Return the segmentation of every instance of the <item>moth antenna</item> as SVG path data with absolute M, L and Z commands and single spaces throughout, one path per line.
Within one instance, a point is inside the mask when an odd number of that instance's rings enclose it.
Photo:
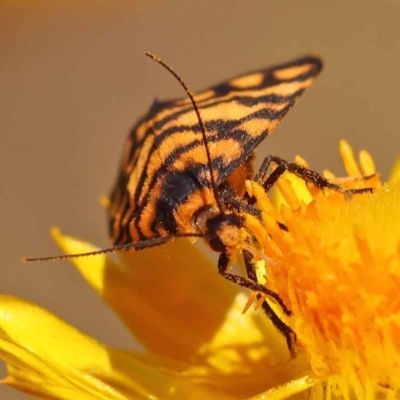
M 211 155 L 210 154 L 208 140 L 206 136 L 204 124 L 200 114 L 199 109 L 192 93 L 183 80 L 173 69 L 157 56 L 149 52 L 145 52 L 145 55 L 151 58 L 155 61 L 161 65 L 171 73 L 177 80 L 181 85 L 187 94 L 192 104 L 193 108 L 195 112 L 200 126 L 206 152 L 207 162 L 210 172 L 212 186 L 215 199 L 220 212 L 222 215 L 224 212 L 224 208 L 222 203 L 218 194 L 216 182 L 214 175 L 214 171 L 212 167 Z
M 163 237 L 157 237 L 140 242 L 129 243 L 120 245 L 117 245 L 112 247 L 94 251 L 82 253 L 68 254 L 55 256 L 41 257 L 34 257 L 22 258 L 23 263 L 28 263 L 46 261 L 54 261 L 65 260 L 82 257 L 100 255 L 114 252 L 119 251 L 127 251 L 133 249 L 139 251 L 151 247 L 155 247 L 164 244 L 169 241 L 175 238 L 180 237 L 202 237 L 205 235 L 199 234 L 182 234 L 178 234 L 170 235 Z

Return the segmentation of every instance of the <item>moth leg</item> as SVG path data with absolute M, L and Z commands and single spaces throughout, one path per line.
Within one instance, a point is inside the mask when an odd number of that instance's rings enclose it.
M 294 331 L 287 325 L 282 321 L 269 304 L 265 299 L 262 304 L 262 308 L 272 323 L 278 331 L 282 333 L 286 340 L 287 346 L 289 351 L 292 358 L 296 357 L 295 356 L 294 344 L 296 343 L 296 335 Z M 261 299 L 261 294 L 257 295 L 257 300 Z
M 368 193 L 374 190 L 371 188 L 347 189 L 331 182 L 318 173 L 310 169 L 295 163 L 286 161 L 276 156 L 267 156 L 264 160 L 254 179 L 256 182 L 261 184 L 267 192 L 276 183 L 279 178 L 285 171 L 289 171 L 302 179 L 306 182 L 311 183 L 321 189 L 329 189 L 346 194 L 353 194 Z M 265 179 L 268 169 L 272 162 L 277 164 L 277 168 Z
M 287 308 L 285 304 L 278 294 L 274 292 L 262 285 L 248 278 L 237 275 L 227 272 L 231 262 L 231 260 L 229 256 L 226 252 L 222 252 L 219 257 L 218 264 L 218 272 L 227 280 L 252 291 L 259 292 L 263 294 L 276 301 L 276 302 L 282 309 L 285 314 L 289 316 L 291 315 L 291 311 Z M 254 277 L 255 275 L 255 269 L 254 271 Z
M 250 200 L 246 198 L 244 199 L 236 198 L 232 196 L 232 197 L 224 199 L 226 200 L 224 201 L 235 209 L 235 210 L 239 212 L 243 212 L 254 216 L 258 218 L 259 220 L 261 217 L 261 213 L 259 209 L 253 204 L 251 204 Z
M 287 170 L 284 165 L 277 163 L 277 168 L 271 173 L 266 180 L 266 176 L 267 172 L 273 161 L 273 156 L 269 155 L 264 158 L 264 159 L 261 165 L 254 178 L 254 181 L 262 185 L 263 185 L 264 189 L 268 192 L 270 188 L 274 185 L 283 173 Z
M 262 304 L 262 308 L 277 330 L 281 332 L 285 338 L 287 343 L 288 348 L 291 355 L 294 356 L 294 343 L 296 340 L 296 336 L 292 329 L 282 321 L 269 304 L 265 299 Z M 251 281 L 257 282 L 257 278 L 256 274 L 255 265 L 251 258 L 253 258 L 250 252 L 244 250 L 243 255 L 245 263 L 247 276 Z M 261 298 L 260 294 L 257 295 L 257 301 Z
M 255 265 L 252 260 L 253 258 L 252 254 L 248 251 L 247 250 L 243 250 L 243 256 L 245 264 L 247 277 L 252 281 L 256 282 L 258 281 L 256 273 Z

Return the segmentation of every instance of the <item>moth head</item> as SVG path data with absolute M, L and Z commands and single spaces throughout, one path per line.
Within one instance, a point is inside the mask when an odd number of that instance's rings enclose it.
M 231 213 L 215 213 L 211 207 L 204 207 L 198 211 L 195 217 L 195 223 L 199 230 L 204 234 L 204 238 L 212 249 L 217 252 L 223 252 L 230 248 L 237 247 L 241 237 L 241 229 L 243 225 L 243 220 L 240 215 Z

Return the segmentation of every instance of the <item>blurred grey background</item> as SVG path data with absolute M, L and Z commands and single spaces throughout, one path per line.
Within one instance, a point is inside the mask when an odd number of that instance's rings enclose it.
M 123 143 L 131 126 L 148 108 L 155 97 L 165 98 L 185 95 L 177 82 L 160 67 L 142 54 L 149 49 L 164 59 L 182 76 L 192 90 L 196 91 L 240 73 L 291 59 L 309 52 L 320 52 L 326 66 L 320 77 L 272 135 L 258 149 L 258 161 L 268 153 L 291 159 L 297 154 L 303 155 L 314 169 L 328 168 L 343 175 L 337 150 L 339 138 L 347 138 L 356 149 L 366 148 L 373 154 L 379 171 L 386 175 L 400 151 L 399 125 L 400 57 L 400 2 L 395 0 L 306 0 L 286 1 L 260 0 L 246 1 L 219 0 L 105 1 L 1 0 L 0 5 L 0 171 L 1 178 L 0 221 L 2 246 L 0 292 L 20 296 L 46 307 L 82 330 L 111 345 L 132 348 L 133 341 L 116 318 L 66 262 L 23 265 L 19 257 L 51 255 L 59 253 L 49 236 L 49 227 L 56 225 L 66 232 L 85 238 L 103 246 L 108 244 L 105 213 L 98 201 L 99 197 L 108 193 L 115 177 Z M 24 399 L 28 397 L 6 388 L 0 388 L 0 399 Z

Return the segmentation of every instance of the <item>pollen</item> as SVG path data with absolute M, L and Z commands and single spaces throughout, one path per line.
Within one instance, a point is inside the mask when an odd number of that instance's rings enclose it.
M 351 188 L 374 187 L 374 193 L 355 194 L 350 199 L 340 193 L 309 187 L 311 201 L 304 201 L 302 194 L 298 195 L 298 182 L 294 183 L 290 176 L 280 179 L 279 187 L 284 200 L 274 212 L 263 218 L 263 227 L 270 235 L 259 235 L 260 228 L 248 226 L 256 232 L 264 253 L 272 262 L 266 261 L 266 273 L 269 286 L 279 294 L 293 312 L 293 316 L 287 322 L 296 334 L 299 348 L 308 358 L 313 374 L 325 382 L 327 398 L 338 396 L 344 399 L 400 398 L 400 378 L 398 372 L 400 364 L 400 223 L 400 181 L 380 183 L 372 158 L 366 151 L 361 151 L 358 163 L 350 146 L 344 141 L 339 145 L 348 178 L 331 178 Z M 274 206 L 259 186 L 252 182 L 247 187 L 255 195 L 260 210 L 271 210 Z M 276 221 L 283 223 L 288 229 L 278 229 Z M 305 190 L 303 182 L 300 192 Z

